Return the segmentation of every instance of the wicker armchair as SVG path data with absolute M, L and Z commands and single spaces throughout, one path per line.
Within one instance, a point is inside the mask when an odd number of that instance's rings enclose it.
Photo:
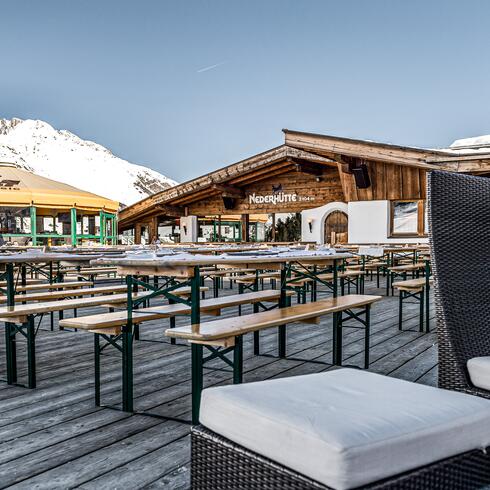
M 428 204 L 430 231 L 430 239 L 433 273 L 435 281 L 435 300 L 438 334 L 439 366 L 439 387 L 455 390 L 490 398 L 490 392 L 476 388 L 471 383 L 466 366 L 468 360 L 475 357 L 490 355 L 490 179 L 438 171 L 429 173 L 428 190 Z

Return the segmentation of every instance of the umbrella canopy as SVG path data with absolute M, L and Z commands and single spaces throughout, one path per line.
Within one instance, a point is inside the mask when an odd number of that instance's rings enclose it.
M 15 164 L 7 163 L 0 163 L 0 206 L 33 206 L 47 208 L 74 208 L 88 210 L 102 210 L 113 213 L 120 207 L 118 202 L 84 191 L 72 186 L 46 178 L 18 168 Z

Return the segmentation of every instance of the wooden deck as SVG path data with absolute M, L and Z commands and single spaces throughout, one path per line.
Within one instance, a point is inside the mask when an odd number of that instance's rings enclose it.
M 142 415 L 129 415 L 116 410 L 95 407 L 93 399 L 93 335 L 84 332 L 50 331 L 47 318 L 42 324 L 37 339 L 38 388 L 34 390 L 0 384 L 0 488 L 59 489 L 77 488 L 184 489 L 189 487 L 189 425 Z M 437 373 L 437 350 L 435 334 L 418 334 L 418 305 L 406 303 L 404 331 L 400 333 L 397 325 L 398 297 L 389 297 L 374 305 L 372 315 L 371 356 L 371 371 L 412 381 L 435 385 Z M 190 418 L 190 352 L 186 345 L 135 341 L 135 408 L 175 417 Z M 331 361 L 331 318 L 327 317 L 318 325 L 292 325 L 288 327 L 288 355 L 295 358 L 285 360 L 264 356 L 253 357 L 250 335 L 244 343 L 244 382 L 325 371 L 329 367 L 314 361 Z M 108 348 L 102 364 L 102 400 L 106 405 L 120 402 L 120 371 L 119 352 Z M 362 345 L 363 331 L 353 330 L 344 334 L 344 364 L 361 365 L 363 360 Z M 169 322 L 159 320 L 141 328 L 142 339 L 162 340 L 162 332 Z M 262 353 L 276 354 L 276 333 L 272 330 L 261 334 Z M 221 371 L 208 371 L 205 376 L 205 385 L 230 383 L 231 373 Z M 0 334 L 0 376 L 4 378 L 4 336 Z M 20 374 L 25 375 L 23 345 L 18 341 Z M 368 280 L 365 293 L 384 293 L 384 289 L 376 290 Z M 236 307 L 223 312 L 223 316 L 236 316 Z M 91 309 L 78 314 L 87 314 L 102 310 Z M 434 330 L 433 311 L 430 326 Z M 178 325 L 189 320 L 179 318 Z

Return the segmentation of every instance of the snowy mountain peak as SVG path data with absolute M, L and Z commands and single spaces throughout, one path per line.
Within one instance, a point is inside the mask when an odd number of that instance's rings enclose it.
M 57 130 L 43 120 L 25 120 L 14 118 L 10 119 L 0 119 L 0 161 L 16 163 L 20 167 L 38 174 L 120 202 L 128 205 L 176 184 L 173 180 L 147 167 L 131 163 L 115 156 L 110 150 L 92 141 L 84 140 L 67 130 Z

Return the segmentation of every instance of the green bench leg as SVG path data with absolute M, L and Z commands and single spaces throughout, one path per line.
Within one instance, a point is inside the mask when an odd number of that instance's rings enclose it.
M 399 292 L 399 301 L 398 324 L 398 328 L 401 332 L 402 329 L 403 311 L 403 306 L 404 292 L 405 291 L 401 290 Z
M 370 311 L 371 305 L 367 305 L 366 307 L 365 318 L 366 323 L 365 328 L 365 338 L 364 347 L 365 351 L 364 364 L 364 368 L 367 369 L 369 368 L 370 358 Z
M 333 314 L 333 354 L 332 365 L 341 366 L 343 354 L 342 353 L 343 320 L 343 312 L 338 312 Z M 366 305 L 366 309 L 358 314 L 356 314 L 349 310 L 346 311 L 349 315 L 346 320 L 353 319 L 359 321 L 364 327 L 364 368 L 368 369 L 370 361 L 369 351 L 370 349 L 370 309 L 371 305 Z M 359 317 L 363 314 L 365 315 L 365 320 L 363 320 Z M 347 325 L 344 327 L 359 328 Z
M 94 336 L 94 389 L 95 405 L 100 407 L 100 338 L 99 334 L 95 333 Z
M 338 312 L 333 314 L 333 364 L 339 366 L 342 364 L 342 312 Z
M 122 392 L 122 409 L 126 412 L 133 412 L 133 357 L 132 346 L 133 336 L 131 331 L 123 331 L 121 335 L 122 337 L 122 379 L 123 383 Z
M 429 333 L 430 331 L 430 263 L 427 259 L 425 262 L 425 272 L 426 282 L 424 290 L 425 295 L 426 321 L 426 332 Z
M 28 379 L 28 388 L 32 389 L 36 388 L 36 369 L 35 346 L 35 330 L 34 319 L 31 315 L 29 318 L 26 330 L 27 348 Z
M 215 276 L 214 278 L 213 276 L 213 290 L 214 298 L 218 298 L 219 296 L 219 277 Z
M 233 355 L 233 383 L 238 384 L 242 383 L 243 379 L 243 340 L 242 336 L 235 336 L 235 343 Z
M 6 355 L 7 381 L 8 384 L 13 384 L 17 382 L 17 373 L 16 350 L 16 330 L 14 326 L 10 323 L 5 323 L 5 333 Z
M 199 415 L 201 398 L 201 394 L 203 387 L 203 345 L 192 343 L 191 347 L 192 380 L 192 424 L 196 426 L 199 422 Z
M 278 327 L 278 354 L 280 358 L 285 358 L 286 356 L 286 350 L 287 334 L 286 325 L 282 325 Z
M 419 327 L 419 331 L 422 332 L 424 331 L 424 290 L 422 290 L 419 294 L 420 309 L 419 314 L 420 318 Z

